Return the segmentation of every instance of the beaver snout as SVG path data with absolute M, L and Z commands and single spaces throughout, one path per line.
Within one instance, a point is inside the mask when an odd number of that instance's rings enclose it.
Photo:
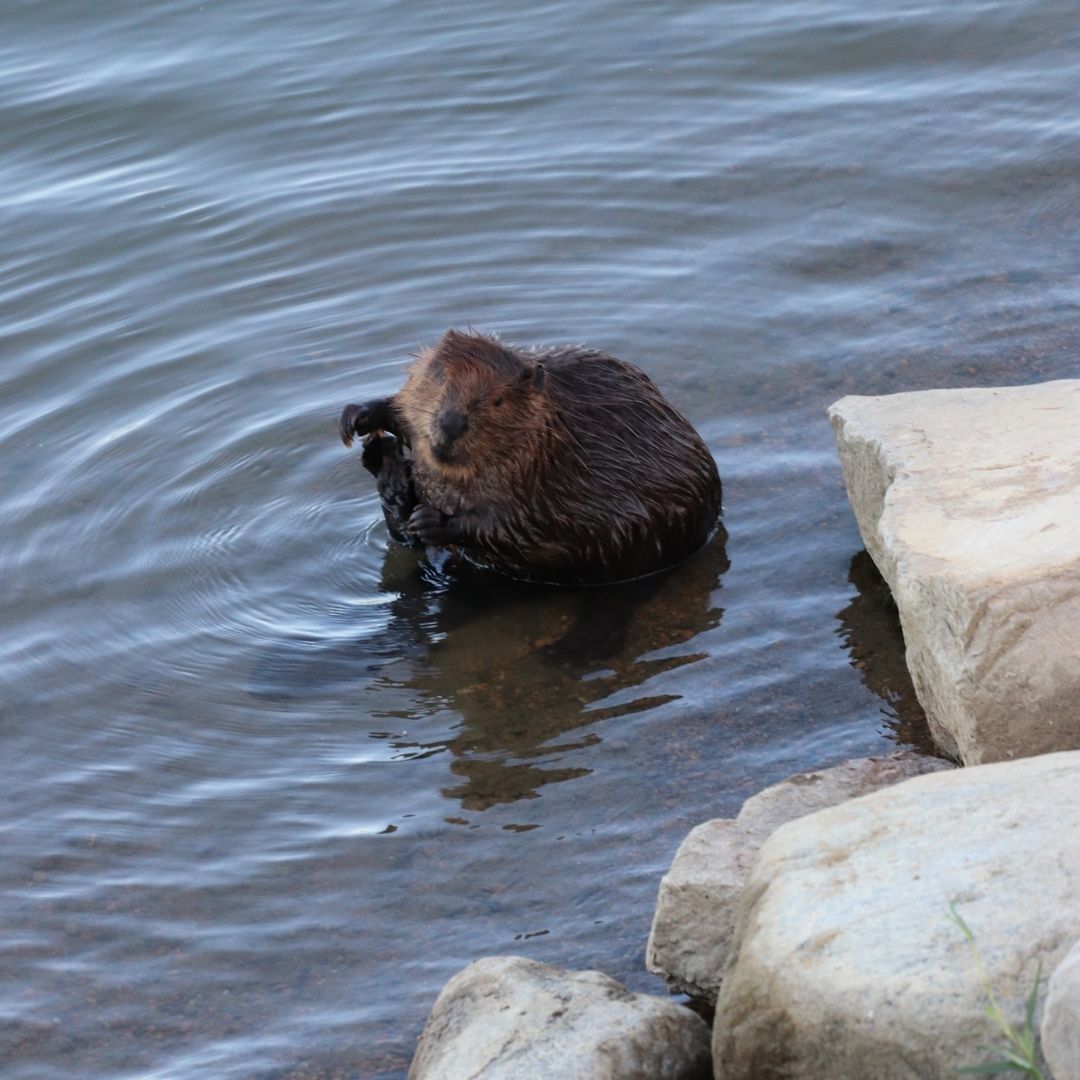
M 437 460 L 445 464 L 449 464 L 453 461 L 456 442 L 467 429 L 468 425 L 468 420 L 465 414 L 456 410 L 446 409 L 439 413 L 436 420 L 431 446 L 432 452 Z
M 467 428 L 468 422 L 466 415 L 460 411 L 448 409 L 440 413 L 437 420 L 439 432 L 443 440 L 448 443 L 452 442 L 461 436 Z

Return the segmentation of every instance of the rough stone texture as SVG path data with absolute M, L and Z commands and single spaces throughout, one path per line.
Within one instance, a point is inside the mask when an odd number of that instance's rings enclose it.
M 948 915 L 952 902 L 973 931 L 995 991 L 1011 1020 L 1019 1024 L 1039 960 L 1052 971 L 1080 934 L 1080 751 L 925 775 L 783 825 L 764 843 L 743 894 L 730 966 L 718 999 L 713 1043 L 715 1076 L 721 1080 L 828 1078 L 832 1080 L 905 1080 L 952 1077 L 955 1069 L 1000 1058 L 1000 1036 L 983 1014 L 985 995 L 969 944 Z
M 632 993 L 613 979 L 597 971 L 568 972 L 522 957 L 491 957 L 474 962 L 450 980 L 439 995 L 424 1030 L 409 1073 L 409 1080 L 521 1080 L 527 1078 L 569 1080 L 706 1080 L 711 1077 L 708 1027 L 700 1017 L 671 1000 Z
M 1080 746 L 1080 379 L 1022 387 L 918 392 L 879 397 L 845 397 L 829 409 L 840 453 L 846 487 L 864 542 L 892 590 L 904 628 L 909 669 L 937 743 L 969 765 Z
M 1054 1080 L 1080 1080 L 1080 943 L 1078 941 L 1050 977 L 1041 1029 L 1042 1048 Z
M 662 976 L 671 988 L 715 1002 L 728 956 L 741 891 L 762 843 L 780 824 L 923 773 L 952 768 L 948 762 L 905 751 L 879 758 L 856 759 L 826 770 L 797 774 L 746 800 L 736 819 L 715 819 L 696 827 L 684 840 L 660 886 L 658 900 L 648 944 L 646 961 L 649 970 Z

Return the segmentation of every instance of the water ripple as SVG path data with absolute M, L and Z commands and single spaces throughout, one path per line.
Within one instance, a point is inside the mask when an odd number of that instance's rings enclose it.
M 688 828 L 792 770 L 926 740 L 887 591 L 860 554 L 822 409 L 837 396 L 944 385 L 1021 382 L 1075 374 L 1076 113 L 1071 98 L 1080 52 L 1069 8 L 1053 0 L 859 8 L 846 0 L 688 4 L 677 11 L 553 0 L 513 11 L 486 2 L 453 11 L 385 2 L 72 4 L 9 2 L 0 16 L 0 204 L 5 242 L 0 254 L 0 680 L 0 735 L 9 769 L 0 816 L 8 872 L 0 888 L 0 1055 L 14 1080 L 48 1077 L 404 1076 L 414 1035 L 440 983 L 471 957 L 512 950 L 575 967 L 597 966 L 654 993 L 639 963 L 657 878 Z M 336 438 L 341 404 L 395 391 L 411 353 L 449 326 L 470 323 L 525 341 L 589 341 L 646 367 L 707 438 L 724 472 L 727 538 L 661 581 L 589 594 L 524 588 L 422 559 L 388 543 L 371 480 Z

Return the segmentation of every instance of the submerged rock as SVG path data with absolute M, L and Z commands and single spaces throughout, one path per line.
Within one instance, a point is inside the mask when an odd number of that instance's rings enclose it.
M 1038 963 L 1053 971 L 1080 933 L 1080 751 L 921 776 L 782 825 L 763 845 L 743 894 L 730 965 L 717 1002 L 713 1049 L 718 1080 L 760 1080 L 767 1077 L 894 1080 L 953 1076 L 956 1068 L 1000 1059 L 1001 1036 L 984 1014 L 985 991 L 971 947 L 948 913 L 953 903 L 975 937 L 993 988 L 1011 1022 L 1021 1024 Z
M 916 775 L 953 767 L 947 762 L 907 751 L 883 757 L 852 760 L 825 770 L 797 774 L 746 800 L 736 819 L 715 819 L 696 827 L 683 841 L 667 874 L 662 878 L 645 960 L 649 970 L 662 976 L 671 988 L 714 1002 L 721 982 L 735 926 L 736 913 L 742 889 L 762 843 L 780 824 Z
M 695 1013 L 667 999 L 632 993 L 613 979 L 597 971 L 569 972 L 522 957 L 491 957 L 474 962 L 453 977 L 440 993 L 425 1027 L 409 1073 L 409 1080 L 542 1080 L 708 1080 L 711 1076 L 708 1026 Z
M 1080 379 L 1031 386 L 914 392 L 880 397 L 845 397 L 829 408 L 847 489 L 864 542 L 892 590 L 904 629 L 909 669 L 936 741 L 944 750 L 970 764 L 1080 747 L 1080 442 Z
M 1055 1080 L 1080 1080 L 1080 943 L 1078 941 L 1050 977 L 1044 1013 L 1040 1029 L 1043 1052 Z

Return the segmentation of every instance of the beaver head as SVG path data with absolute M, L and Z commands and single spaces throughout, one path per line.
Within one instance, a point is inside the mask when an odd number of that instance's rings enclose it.
M 545 370 L 540 362 L 505 348 L 496 338 L 448 330 L 436 347 L 419 354 L 395 403 L 407 426 L 413 454 L 421 465 L 444 473 L 481 473 L 504 462 L 529 432 L 540 428 L 550 407 L 544 392 Z

